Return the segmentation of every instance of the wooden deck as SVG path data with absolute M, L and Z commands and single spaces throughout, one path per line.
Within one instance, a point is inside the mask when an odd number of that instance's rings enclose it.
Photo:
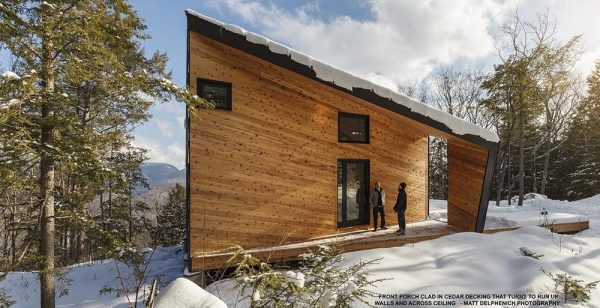
M 272 247 L 255 248 L 246 250 L 246 252 L 266 262 L 273 263 L 277 262 L 298 260 L 298 256 L 309 251 L 315 251 L 321 245 L 332 243 L 336 243 L 343 251 L 347 252 L 379 248 L 395 247 L 403 245 L 437 238 L 461 231 L 443 222 L 432 220 L 429 220 L 420 222 L 407 224 L 407 235 L 397 235 L 398 226 L 392 226 L 386 230 L 378 230 L 374 232 L 370 230 L 359 230 L 350 232 L 340 233 L 336 235 L 314 238 L 309 241 Z M 193 260 L 195 268 L 201 268 L 201 270 L 205 270 L 231 266 L 228 261 L 234 254 L 230 252 L 218 253 L 198 255 L 194 256 Z
M 298 243 L 286 244 L 278 246 L 249 249 L 245 251 L 267 263 L 272 263 L 298 260 L 299 255 L 316 250 L 321 245 L 332 243 L 336 243 L 343 251 L 347 252 L 381 248 L 395 247 L 417 242 L 434 239 L 463 231 L 449 225 L 445 221 L 428 220 L 407 225 L 407 235 L 397 235 L 398 226 L 393 226 L 386 230 L 379 230 L 375 232 L 368 230 L 356 230 L 323 237 L 314 238 L 309 241 Z M 228 262 L 234 256 L 234 252 L 223 252 L 197 255 L 193 257 L 194 267 L 204 270 L 234 266 Z M 557 233 L 576 233 L 589 228 L 589 221 L 550 224 L 545 227 Z M 486 229 L 483 233 L 490 234 L 505 231 L 512 231 L 520 227 L 502 227 L 500 228 Z
M 589 221 L 577 221 L 579 222 L 560 223 L 556 223 L 544 225 L 539 225 L 548 229 L 555 233 L 566 234 L 570 234 L 580 232 L 589 229 Z M 503 227 L 501 228 L 495 228 L 485 229 L 483 233 L 490 234 L 505 231 L 511 231 L 517 229 L 521 227 Z

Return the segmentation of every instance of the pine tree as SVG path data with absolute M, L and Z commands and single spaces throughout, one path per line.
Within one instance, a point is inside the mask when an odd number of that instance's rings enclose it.
M 600 59 L 596 61 L 595 68 L 588 78 L 588 96 L 579 107 L 573 119 L 573 123 L 568 133 L 565 148 L 567 149 L 563 161 L 563 173 L 567 175 L 565 181 L 568 199 L 579 199 L 589 197 L 600 193 L 600 175 L 597 170 L 600 170 L 600 132 L 597 127 L 600 127 Z
M 501 64 L 495 66 L 494 72 L 482 85 L 488 92 L 488 97 L 483 103 L 498 120 L 497 127 L 500 138 L 500 151 L 497 165 L 500 170 L 497 180 L 497 204 L 506 180 L 509 202 L 515 175 L 518 188 L 518 205 L 522 205 L 526 189 L 536 192 L 539 185 L 544 193 L 550 170 L 550 155 L 562 145 L 561 138 L 568 125 L 567 119 L 578 103 L 577 86 L 578 81 L 573 75 L 573 65 L 577 58 L 576 48 L 579 41 L 579 35 L 563 44 L 554 39 L 555 23 L 551 21 L 547 14 L 539 15 L 535 21 L 524 21 L 516 14 L 510 22 L 501 28 L 504 34 L 506 43 L 500 50 Z M 544 159 L 541 168 L 537 159 L 541 151 Z M 513 162 L 516 156 L 518 172 L 513 172 Z M 540 185 L 537 177 L 541 178 Z
M 167 101 L 172 98 L 205 108 L 205 102 L 170 82 L 170 76 L 165 71 L 166 56 L 158 53 L 147 59 L 138 41 L 149 38 L 144 34 L 145 26 L 129 4 L 122 0 L 98 0 L 78 1 L 74 0 L 40 1 L 6 0 L 0 4 L 0 42 L 15 59 L 14 72 L 3 73 L 0 87 L 1 159 L 12 161 L 9 167 L 2 166 L 0 173 L 10 175 L 12 180 L 4 183 L 5 187 L 0 189 L 3 194 L 17 182 L 25 182 L 20 175 L 27 174 L 36 181 L 26 183 L 37 183 L 37 187 L 20 196 L 20 202 L 29 201 L 31 205 L 27 211 L 31 217 L 40 217 L 29 221 L 35 226 L 28 229 L 28 242 L 39 241 L 39 249 L 26 248 L 23 253 L 40 256 L 41 307 L 55 307 L 55 245 L 61 241 L 56 224 L 64 201 L 72 201 L 72 210 L 80 219 L 85 211 L 84 207 L 95 195 L 94 188 L 105 172 L 103 160 L 107 146 L 115 140 L 125 140 L 137 123 L 148 119 L 148 108 L 155 101 Z
M 157 216 L 157 223 L 151 232 L 153 242 L 157 245 L 168 246 L 182 244 L 184 240 L 186 230 L 185 221 L 186 214 L 185 209 L 185 190 L 183 186 L 179 184 L 176 184 L 169 193 L 167 202 L 161 206 L 160 210 Z

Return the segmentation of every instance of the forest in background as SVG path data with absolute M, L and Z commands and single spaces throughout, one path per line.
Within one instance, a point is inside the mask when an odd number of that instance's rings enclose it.
M 181 229 L 170 235 L 157 228 L 174 228 L 169 223 L 181 217 L 182 187 L 175 187 L 157 213 L 156 223 L 149 213 L 151 206 L 135 193 L 147 185 L 140 168 L 147 159 L 145 150 L 132 145 L 133 129 L 150 118 L 149 109 L 152 104 L 177 100 L 205 108 L 207 103 L 173 84 L 165 68 L 167 57 L 159 52 L 147 57 L 139 42 L 148 39 L 143 22 L 126 1 L 53 1 L 53 3 L 33 1 L 6 1 L 0 7 L 0 47 L 10 53 L 9 65 L 0 77 L 0 240 L 0 271 L 39 270 L 42 290 L 42 307 L 54 307 L 54 277 L 60 278 L 63 266 L 85 261 L 119 256 L 121 252 L 141 246 L 140 237 L 155 238 L 153 244 L 176 244 L 183 241 Z M 554 38 L 555 22 L 546 14 L 533 21 L 523 21 L 517 15 L 501 29 L 505 36 L 498 44 L 499 63 L 489 73 L 480 68 L 439 67 L 426 81 L 400 85 L 402 92 L 466 120 L 498 132 L 501 139 L 491 195 L 496 201 L 517 195 L 516 204 L 522 204 L 524 192 L 537 192 L 558 199 L 578 199 L 600 193 L 598 183 L 600 106 L 600 61 L 590 76 L 579 76 L 574 69 L 579 53 L 580 36 L 562 43 Z M 445 140 L 431 139 L 430 190 L 432 198 L 446 199 Z
M 129 3 L 122 0 L 61 1 L 3 1 L 0 5 L 0 47 L 9 55 L 8 66 L 0 77 L 0 203 L 2 235 L 0 241 L 3 256 L 0 260 L 0 272 L 39 270 L 41 307 L 54 307 L 56 294 L 62 294 L 61 281 L 64 266 L 85 261 L 131 255 L 123 252 L 136 251 L 136 237 L 151 226 L 143 214 L 149 206 L 136 197 L 136 191 L 148 186 L 140 168 L 147 159 L 146 150 L 132 145 L 134 128 L 150 119 L 149 107 L 155 103 L 180 101 L 202 109 L 211 106 L 185 89 L 177 87 L 166 70 L 167 55 L 157 52 L 148 57 L 140 42 L 149 38 L 143 21 Z M 181 196 L 182 186 L 174 188 Z M 141 258 L 129 258 L 133 262 Z
M 596 61 L 595 67 L 589 76 L 582 76 L 574 69 L 580 55 L 581 36 L 575 36 L 567 42 L 555 40 L 556 23 L 548 14 L 540 14 L 536 20 L 522 20 L 516 13 L 510 22 L 502 26 L 503 40 L 496 42 L 500 63 L 494 66 L 493 71 L 485 71 L 480 67 L 461 67 L 443 66 L 438 68 L 426 82 L 409 83 L 399 86 L 402 92 L 465 120 L 497 132 L 500 139 L 490 199 L 498 202 L 508 199 L 510 204 L 522 205 L 524 194 L 528 192 L 539 193 L 554 199 L 576 200 L 600 194 L 600 150 L 600 60 Z M 430 138 L 430 198 L 447 199 L 447 143 L 445 139 Z

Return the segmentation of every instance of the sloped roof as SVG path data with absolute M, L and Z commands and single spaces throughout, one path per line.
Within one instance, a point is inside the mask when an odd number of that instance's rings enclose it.
M 378 85 L 325 63 L 293 49 L 235 25 L 224 23 L 191 10 L 187 9 L 188 30 L 208 37 L 310 78 L 350 94 L 361 99 L 388 109 L 455 136 L 488 148 L 492 147 L 500 140 L 495 132 L 488 130 L 400 93 Z

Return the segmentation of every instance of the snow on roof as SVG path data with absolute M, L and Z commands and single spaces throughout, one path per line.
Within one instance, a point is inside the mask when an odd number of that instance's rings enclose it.
M 231 32 L 244 36 L 248 42 L 267 46 L 271 52 L 289 56 L 293 61 L 311 68 L 315 71 L 317 78 L 347 89 L 351 91 L 355 88 L 369 89 L 378 95 L 391 100 L 396 103 L 404 106 L 415 112 L 430 118 L 438 122 L 445 124 L 454 133 L 458 135 L 474 135 L 495 143 L 499 141 L 498 135 L 494 132 L 486 129 L 445 112 L 407 96 L 392 90 L 375 84 L 369 81 L 332 66 L 286 46 L 232 24 L 227 24 L 196 12 L 190 9 L 186 9 L 186 13 L 194 16 L 219 26 Z

